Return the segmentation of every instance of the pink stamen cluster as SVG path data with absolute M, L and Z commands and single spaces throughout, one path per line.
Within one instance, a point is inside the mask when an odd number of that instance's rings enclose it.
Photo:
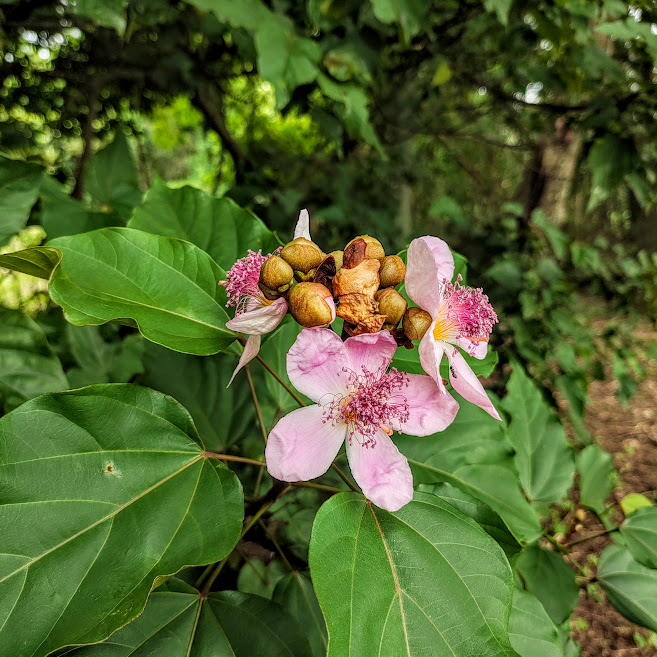
M 248 249 L 248 255 L 238 260 L 227 273 L 227 281 L 222 281 L 218 284 L 225 286 L 228 298 L 227 307 L 233 306 L 236 308 L 235 317 L 247 310 L 247 302 L 254 298 L 259 299 L 262 295 L 258 285 L 261 267 L 268 258 L 280 252 L 280 247 L 272 254 L 262 255 L 261 249 L 256 252 Z
M 498 318 L 488 298 L 481 288 L 464 287 L 460 285 L 461 275 L 459 275 L 455 283 L 445 282 L 443 301 L 447 309 L 447 318 L 459 327 L 459 337 L 487 339 L 492 331 L 494 324 L 498 322 Z
M 374 447 L 376 443 L 376 433 L 380 428 L 409 421 L 410 413 L 407 398 L 398 392 L 409 385 L 408 375 L 393 368 L 386 372 L 389 363 L 385 363 L 378 370 L 371 372 L 363 366 L 361 375 L 348 368 L 341 369 L 347 375 L 350 391 L 344 395 L 338 395 L 326 405 L 323 422 L 331 422 L 333 426 L 341 422 L 348 426 L 348 438 L 350 442 L 355 437 L 362 446 Z

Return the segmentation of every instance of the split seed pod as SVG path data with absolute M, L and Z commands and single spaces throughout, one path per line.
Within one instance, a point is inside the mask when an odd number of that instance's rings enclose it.
M 302 282 L 295 285 L 291 290 L 288 301 L 290 313 L 299 324 L 307 328 L 329 325 L 336 317 L 335 306 L 331 292 L 323 284 L 308 282 Z

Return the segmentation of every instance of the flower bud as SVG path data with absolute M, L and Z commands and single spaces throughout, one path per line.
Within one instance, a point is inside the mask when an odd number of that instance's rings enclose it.
M 259 281 L 267 288 L 271 290 L 278 290 L 283 287 L 287 290 L 293 281 L 294 273 L 292 267 L 284 260 L 280 256 L 273 255 L 265 261 L 261 267 Z
M 328 325 L 335 319 L 336 315 L 334 301 L 331 293 L 323 284 L 307 282 L 302 282 L 295 285 L 290 293 L 288 302 L 290 312 L 295 320 L 303 326 L 308 328 Z
M 316 268 L 324 259 L 325 255 L 317 244 L 303 237 L 299 237 L 286 245 L 280 253 L 280 257 L 290 265 L 293 270 L 306 274 L 312 269 Z
M 406 266 L 402 259 L 396 255 L 393 255 L 383 258 L 380 271 L 380 287 L 383 288 L 395 287 L 403 281 L 406 273 Z
M 416 307 L 412 307 L 407 310 L 403 317 L 403 329 L 408 338 L 412 340 L 420 340 L 431 326 L 432 320 L 431 316 L 428 312 Z
M 353 239 L 346 245 L 345 250 L 354 242 L 359 239 L 363 239 L 367 244 L 365 252 L 365 258 L 381 260 L 385 257 L 385 252 L 380 242 L 376 239 L 367 235 L 362 235 Z
M 391 324 L 394 328 L 398 325 L 407 309 L 407 303 L 403 296 L 398 291 L 393 288 L 387 288 L 379 291 L 375 294 L 375 299 L 379 304 L 379 313 L 386 315 L 386 324 Z
M 343 258 L 344 252 L 340 250 L 335 250 L 337 251 L 333 251 L 328 255 L 332 255 L 334 257 L 336 266 L 336 271 L 340 269 L 343 265 Z

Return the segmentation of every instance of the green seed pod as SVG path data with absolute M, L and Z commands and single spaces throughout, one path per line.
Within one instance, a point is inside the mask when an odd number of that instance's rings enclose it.
M 280 253 L 280 257 L 290 265 L 293 270 L 301 272 L 305 274 L 314 269 L 321 263 L 325 256 L 321 249 L 313 242 L 303 237 L 299 237 L 286 245 Z
M 383 257 L 381 268 L 379 273 L 380 277 L 380 287 L 383 288 L 395 287 L 403 281 L 406 273 L 406 266 L 402 259 L 396 255 Z
M 332 293 L 323 285 L 318 283 L 302 282 L 295 285 L 290 293 L 288 302 L 290 312 L 295 320 L 303 326 L 309 328 L 313 327 L 326 326 L 332 322 L 336 316 Z
M 432 324 L 432 320 L 431 316 L 428 312 L 416 307 L 412 307 L 407 310 L 403 317 L 403 331 L 410 340 L 420 340 Z
M 284 286 L 288 286 L 292 283 L 294 274 L 292 267 L 284 260 L 280 256 L 273 255 L 264 262 L 261 269 L 259 280 L 263 285 L 271 290 L 277 290 Z
M 359 239 L 363 239 L 367 244 L 365 252 L 365 258 L 381 260 L 385 257 L 385 252 L 380 242 L 376 239 L 367 235 L 362 235 L 353 239 L 346 245 L 345 249 L 354 242 Z
M 403 296 L 398 291 L 393 288 L 387 288 L 379 291 L 375 294 L 375 299 L 379 304 L 379 313 L 386 315 L 386 324 L 391 324 L 395 327 L 398 325 L 407 309 L 407 303 Z

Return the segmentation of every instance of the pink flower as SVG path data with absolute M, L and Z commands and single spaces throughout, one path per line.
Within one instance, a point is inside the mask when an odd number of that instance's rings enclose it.
M 456 347 L 461 347 L 474 357 L 482 359 L 486 356 L 489 336 L 498 318 L 482 289 L 476 289 L 460 285 L 460 276 L 455 283 L 451 283 L 454 271 L 453 257 L 446 243 L 436 237 L 426 236 L 412 240 L 408 250 L 405 284 L 408 295 L 419 306 L 431 314 L 432 325 L 421 340 L 419 347 L 421 365 L 443 391 L 444 386 L 440 372 L 440 361 L 445 353 L 448 359 L 450 380 L 455 390 L 467 400 L 479 406 L 496 419 L 501 418 L 486 394 L 480 382 Z
M 227 274 L 227 280 L 219 283 L 225 286 L 228 297 L 227 307 L 235 306 L 235 317 L 226 323 L 226 327 L 249 336 L 243 352 L 228 384 L 230 385 L 238 372 L 258 354 L 261 343 L 261 336 L 274 330 L 284 318 L 288 309 L 288 303 L 283 297 L 273 301 L 266 299 L 258 285 L 262 264 L 272 255 L 277 254 L 280 249 L 274 253 L 263 256 L 260 249 L 257 253 L 249 250 L 247 256 L 238 260 Z M 308 211 L 304 209 L 300 213 L 293 238 L 304 237 L 310 240 Z
M 449 394 L 440 395 L 434 382 L 428 376 L 407 374 L 388 368 L 397 347 L 396 342 L 388 331 L 351 337 L 344 342 L 330 329 L 313 328 L 302 331 L 287 355 L 287 371 L 293 386 L 317 403 L 294 411 L 281 419 L 270 433 L 266 449 L 267 466 L 271 476 L 284 481 L 298 481 L 316 478 L 326 472 L 346 439 L 346 452 L 353 475 L 366 497 L 378 506 L 390 511 L 397 510 L 410 501 L 413 495 L 412 475 L 407 459 L 398 450 L 390 438 L 393 430 L 419 436 L 426 436 L 442 430 L 452 422 L 458 409 L 456 401 Z

